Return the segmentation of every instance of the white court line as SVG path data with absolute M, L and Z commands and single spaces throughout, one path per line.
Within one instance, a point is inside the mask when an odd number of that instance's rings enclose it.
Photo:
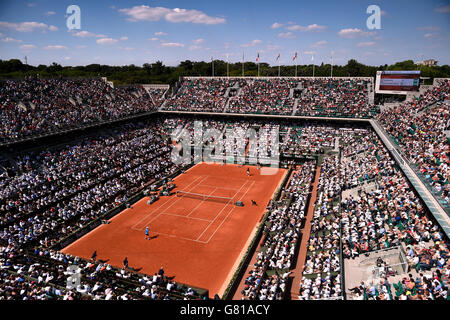
M 202 234 L 208 229 L 212 222 L 216 219 L 218 215 L 220 215 L 223 210 L 230 204 L 228 203 L 227 203 L 216 216 L 214 220 L 209 220 L 197 218 L 193 218 L 188 215 L 189 216 L 179 216 L 181 217 L 190 219 L 194 219 L 206 221 L 210 222 L 206 228 L 202 233 Z M 164 233 L 160 233 L 156 231 L 155 232 L 155 233 L 163 235 L 165 235 L 182 239 L 191 241 L 196 242 L 205 243 L 202 241 L 194 240 L 194 239 L 177 236 L 173 235 L 169 235 Z M 246 179 L 244 183 L 241 187 L 233 196 L 232 198 L 234 198 L 240 191 L 245 185 L 248 181 Z M 167 214 L 163 212 L 168 209 L 167 207 L 160 215 L 167 215 Z M 199 205 L 196 206 L 196 208 L 201 204 L 206 200 L 202 200 Z M 210 194 L 214 192 L 216 190 L 213 190 Z M 193 210 L 192 210 L 190 214 L 191 214 Z M 205 185 L 200 185 L 203 186 Z M 155 217 L 156 218 L 159 216 Z
M 163 213 L 163 215 L 175 216 L 178 217 L 191 219 L 205 221 L 209 222 L 212 220 L 198 218 L 194 217 L 192 217 L 180 215 L 168 213 Z
M 151 222 L 152 222 L 158 218 L 160 216 L 167 210 L 171 207 L 176 203 L 182 199 L 181 196 L 180 198 L 174 201 L 170 206 L 166 208 L 160 213 L 156 216 L 151 219 L 147 223 L 145 226 L 149 226 Z M 209 176 L 208 174 L 206 177 L 191 189 L 191 190 L 193 189 L 199 185 L 203 182 L 203 180 L 207 179 Z
M 214 232 L 210 237 L 207 241 L 203 243 L 209 243 L 209 242 L 216 233 L 220 228 L 225 221 L 234 210 L 235 208 L 235 206 L 233 206 L 232 210 L 231 210 L 219 225 Z M 242 196 L 239 200 L 240 201 L 248 192 L 253 186 L 255 182 L 254 180 L 253 182 L 248 189 Z M 217 219 L 217 216 L 216 217 Z
M 211 187 L 217 187 L 219 189 L 229 190 L 236 191 L 236 188 L 219 187 L 215 186 L 202 184 L 202 186 Z
M 229 204 L 228 202 L 220 211 L 207 227 L 206 227 L 200 235 L 195 241 L 199 242 L 203 242 L 197 240 L 201 238 L 201 237 L 206 231 L 222 212 Z M 232 198 L 234 199 L 234 198 L 240 191 L 244 186 L 246 183 L 247 185 L 248 180 L 246 180 L 242 186 L 240 188 L 233 196 Z
M 150 214 L 147 215 L 146 215 L 134 225 L 131 228 L 131 229 L 140 231 L 143 229 L 136 229 L 135 227 L 143 221 L 148 218 L 151 213 L 152 213 L 158 210 L 162 207 L 170 202 L 170 199 L 167 200 L 167 201 L 162 204 L 157 208 L 151 211 Z M 189 186 L 193 183 L 195 182 L 203 176 L 200 176 L 195 179 L 189 184 L 187 185 Z
M 195 242 L 202 243 L 209 243 L 209 239 L 208 242 L 203 241 L 199 241 L 198 238 L 196 240 L 189 238 L 178 236 L 172 234 L 168 234 L 156 231 L 153 233 L 168 236 L 173 238 L 177 238 Z M 216 216 L 214 220 L 207 220 L 198 218 L 194 218 L 185 216 L 178 216 L 181 217 L 191 219 L 201 220 L 210 222 L 210 224 L 204 230 L 200 236 L 200 238 L 203 234 L 217 218 L 222 212 L 230 203 L 227 203 Z M 240 187 L 238 191 L 234 194 L 232 198 L 234 198 L 247 183 L 250 180 L 245 180 L 244 184 Z M 167 207 L 160 215 L 171 215 L 173 214 L 164 213 L 164 211 L 168 209 Z M 250 187 L 247 191 L 241 198 L 250 190 L 254 183 L 254 180 L 252 184 Z M 213 235 L 217 232 L 218 228 L 217 228 Z M 233 211 L 234 207 L 233 208 L 231 211 Z M 203 199 L 202 202 L 204 201 Z M 227 216 L 228 217 L 229 213 Z
M 167 201 L 162 204 L 157 208 L 151 211 L 151 213 L 155 212 L 156 211 L 162 207 L 163 206 L 167 204 L 170 200 L 169 198 L 168 201 Z M 145 217 L 140 220 L 134 225 L 133 225 L 132 229 L 134 229 L 135 226 L 139 224 L 144 220 L 148 218 L 149 215 L 146 215 Z M 188 183 L 188 186 L 195 182 L 203 176 L 198 176 L 197 178 L 193 180 L 189 185 Z
M 202 200 L 199 204 L 192 209 L 186 217 L 190 217 L 190 216 L 193 212 L 196 209 L 202 204 L 206 201 L 204 200 Z M 215 187 L 215 189 L 211 192 L 207 195 L 209 196 L 217 190 L 217 187 Z M 203 186 L 202 184 L 201 186 Z
M 137 231 L 141 231 L 144 229 L 142 228 L 136 228 L 137 224 L 138 225 L 143 221 L 149 218 L 150 215 L 159 209 L 163 206 L 167 204 L 171 201 L 170 197 L 169 199 L 157 208 L 153 210 L 147 215 L 130 228 Z M 181 199 L 177 199 L 168 207 L 163 210 L 163 212 L 167 210 L 169 208 L 174 204 L 180 200 Z M 210 176 L 208 175 L 206 175 L 198 184 L 194 186 L 191 190 L 196 187 L 204 180 Z M 195 182 L 203 176 L 199 176 L 199 177 L 195 179 L 190 183 L 187 185 L 189 186 Z M 148 225 L 147 223 L 144 227 Z M 159 213 L 158 217 L 160 215 Z

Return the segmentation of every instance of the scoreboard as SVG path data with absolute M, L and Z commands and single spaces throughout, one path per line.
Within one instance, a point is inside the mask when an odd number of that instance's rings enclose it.
M 409 92 L 418 92 L 420 87 L 420 71 L 377 71 L 375 92 L 385 94 L 406 94 Z

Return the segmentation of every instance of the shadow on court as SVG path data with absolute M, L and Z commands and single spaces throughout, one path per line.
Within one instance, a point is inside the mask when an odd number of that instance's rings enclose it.
M 98 259 L 98 262 L 102 263 L 106 263 L 111 259 L 102 260 L 104 259 Z
M 135 268 L 128 266 L 129 267 L 125 269 L 127 269 L 135 272 L 138 272 L 143 269 L 143 267 Z

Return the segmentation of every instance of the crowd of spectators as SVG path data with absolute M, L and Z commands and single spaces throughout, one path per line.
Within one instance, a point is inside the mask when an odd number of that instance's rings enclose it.
M 139 276 L 124 269 L 118 271 L 106 264 L 99 262 L 85 262 L 78 258 L 47 249 L 110 210 L 127 202 L 129 197 L 153 182 L 171 174 L 180 168 L 170 160 L 171 147 L 169 138 L 178 121 L 173 119 L 161 120 L 150 119 L 143 122 L 125 124 L 115 129 L 109 129 L 100 134 L 89 136 L 69 144 L 27 152 L 18 152 L 2 162 L 3 171 L 0 177 L 0 240 L 2 245 L 0 262 L 1 276 L 4 281 L 0 287 L 0 299 L 121 299 L 167 299 L 172 296 L 170 291 L 177 291 L 177 298 L 200 298 L 192 288 L 182 288 L 174 282 L 158 277 L 149 279 L 144 275 Z M 69 265 L 78 265 L 80 272 L 90 272 L 86 277 L 88 283 L 69 291 L 65 282 L 70 274 Z M 127 279 L 128 290 L 116 288 L 117 278 Z M 28 252 L 32 247 L 44 249 L 35 249 L 34 255 Z M 135 278 L 135 284 L 129 284 L 130 278 Z M 40 261 L 45 258 L 51 259 L 46 261 Z
M 258 79 L 251 78 L 245 79 L 245 83 L 240 89 L 240 94 L 230 99 L 226 112 L 235 113 L 251 113 L 274 114 L 292 114 L 292 108 L 285 102 L 290 100 L 290 89 L 297 84 L 295 81 L 281 78 L 282 79 Z
M 401 150 L 408 160 L 415 164 L 427 180 L 434 192 L 440 195 L 447 205 L 450 206 L 450 197 L 449 193 L 450 189 L 449 179 L 450 175 L 450 150 L 448 137 L 446 132 L 450 129 L 450 80 L 443 80 L 422 94 L 418 97 L 383 112 L 378 116 L 378 120 L 385 129 L 393 138 L 396 143 L 400 146 Z
M 339 199 L 342 189 L 342 183 L 336 167 L 340 161 L 337 155 L 325 158 L 321 166 L 321 173 L 319 179 L 317 193 L 313 218 L 311 222 L 311 231 L 307 246 L 307 255 L 304 263 L 303 274 L 300 284 L 299 299 L 304 300 L 326 299 L 342 297 L 342 291 L 340 275 L 341 274 L 340 247 L 340 228 Z
M 332 126 L 316 125 L 290 125 L 288 129 L 287 133 L 282 141 L 281 152 L 286 156 L 301 156 L 307 154 L 317 154 L 324 153 L 325 150 L 330 149 L 334 149 L 336 146 L 336 138 L 338 134 L 338 130 Z
M 162 268 L 152 276 L 143 275 L 124 268 L 116 268 L 103 261 L 94 259 L 86 260 L 56 251 L 43 249 L 26 250 L 3 246 L 0 250 L 0 263 L 1 275 L 4 281 L 0 285 L 0 299 L 11 300 L 95 300 L 143 300 L 200 299 L 199 293 L 187 286 L 182 286 L 169 279 Z
M 311 235 L 308 245 L 308 255 L 306 259 L 299 299 L 318 299 L 338 297 L 340 283 L 339 276 L 339 254 L 345 259 L 354 259 L 373 251 L 400 246 L 406 249 L 408 261 L 411 269 L 424 273 L 423 279 L 416 283 L 417 289 L 413 291 L 413 287 L 407 288 L 407 279 L 398 284 L 394 284 L 395 293 L 388 281 L 388 277 L 396 274 L 387 264 L 378 283 L 372 281 L 350 290 L 354 299 L 440 299 L 447 296 L 448 284 L 449 262 L 448 258 L 449 244 L 442 231 L 410 187 L 406 179 L 375 134 L 364 129 L 347 131 L 340 139 L 340 154 L 324 158 L 319 183 L 315 214 L 312 222 Z M 435 278 L 434 274 L 438 274 L 438 281 L 428 281 L 426 290 L 421 290 L 425 279 Z M 350 194 L 343 198 L 343 190 L 356 190 L 360 189 L 357 196 Z M 374 190 L 368 191 L 360 186 L 367 183 L 373 184 Z
M 160 108 L 165 101 L 169 88 L 146 87 L 145 87 L 145 89 L 150 97 L 153 103 L 156 108 Z
M 8 80 L 0 82 L 0 143 L 13 141 L 35 136 L 62 131 L 109 120 L 115 120 L 127 116 L 157 110 L 147 92 L 142 86 L 112 87 L 105 81 L 101 79 L 82 79 L 76 80 L 27 78 L 23 80 Z
M 405 248 L 410 267 L 425 274 L 428 279 L 433 272 L 442 275 L 444 270 L 448 275 L 449 261 L 448 256 L 449 244 L 443 232 L 414 193 L 407 181 L 377 136 L 371 131 L 364 129 L 346 130 L 346 134 L 340 137 L 339 145 L 340 153 L 325 158 L 322 164 L 315 210 L 308 247 L 299 297 L 301 299 L 328 299 L 337 298 L 342 294 L 340 286 L 340 255 L 344 259 L 354 259 L 374 251 L 399 246 Z M 447 277 L 440 277 L 436 283 L 428 282 L 428 292 L 418 293 L 396 283 L 393 290 L 386 279 L 395 273 L 388 273 L 389 265 L 386 265 L 386 272 L 380 275 L 379 283 L 371 282 L 350 290 L 353 299 L 438 299 L 445 296 L 448 289 Z M 357 196 L 351 193 L 343 197 L 344 190 L 358 190 Z M 361 187 L 368 184 L 373 184 L 373 190 L 369 191 Z
M 170 299 L 175 291 L 178 298 L 199 298 L 193 290 L 179 285 L 158 274 L 153 276 L 140 275 L 124 269 L 117 269 L 102 261 L 87 261 L 48 249 L 53 245 L 119 205 L 126 204 L 132 195 L 146 187 L 150 181 L 158 180 L 182 168 L 171 161 L 172 144 L 184 129 L 190 134 L 190 144 L 196 141 L 194 120 L 185 118 L 170 118 L 128 123 L 63 145 L 39 148 L 35 151 L 13 152 L 0 158 L 0 299 L 123 299 Z M 449 245 L 443 233 L 415 193 L 373 130 L 268 121 L 228 121 L 209 119 L 203 121 L 203 136 L 208 128 L 224 134 L 224 151 L 242 149 L 249 155 L 248 129 L 257 129 L 259 137 L 270 137 L 272 132 L 282 130 L 280 137 L 282 154 L 298 156 L 316 154 L 323 156 L 313 219 L 299 295 L 299 299 L 333 299 L 343 297 L 341 278 L 343 259 L 353 259 L 376 250 L 398 246 L 406 248 L 409 267 L 423 274 L 418 278 L 406 277 L 392 289 L 386 278 L 378 285 L 369 282 L 351 290 L 356 299 L 441 299 L 447 296 L 449 268 Z M 305 161 L 298 165 L 282 192 L 278 201 L 270 203 L 262 240 L 256 259 L 245 279 L 244 299 L 283 299 L 304 223 L 316 161 Z M 441 163 L 432 170 L 438 176 L 437 183 L 448 185 L 448 143 L 440 133 L 434 133 L 433 129 L 448 130 L 448 105 L 442 104 L 429 111 L 409 119 L 425 127 L 418 144 L 411 132 L 403 133 L 401 138 L 411 160 L 417 155 L 411 149 L 420 146 L 424 148 L 417 163 L 431 166 L 430 154 Z M 443 82 L 417 101 L 428 100 L 427 105 L 448 97 L 448 82 Z M 83 275 L 81 287 L 68 291 L 65 282 L 71 271 L 70 265 L 76 265 Z M 258 141 L 256 152 L 259 158 L 272 152 L 272 144 Z M 343 192 L 370 183 L 374 185 L 374 191 L 361 190 L 357 195 L 343 196 Z M 204 94 L 223 96 L 228 86 L 243 85 L 241 80 Z M 202 147 L 215 146 L 214 138 L 202 136 Z M 353 84 L 345 83 L 344 87 L 352 92 Z M 388 121 L 387 112 L 378 120 Z M 388 131 L 393 135 L 397 127 L 392 126 Z M 180 92 L 200 85 L 190 85 Z M 121 94 L 117 93 L 110 98 L 115 99 Z
M 372 84 L 372 80 L 367 78 L 238 78 L 187 78 L 183 79 L 175 95 L 169 98 L 163 106 L 165 110 L 238 113 L 291 115 L 348 117 L 367 118 L 371 117 L 378 112 L 378 108 L 369 102 L 369 88 Z
M 208 112 L 222 112 L 225 107 L 227 100 L 225 96 L 227 89 L 234 86 L 237 81 L 233 79 L 221 78 L 187 78 L 182 80 L 182 82 L 179 86 L 175 95 L 167 99 L 162 108 L 166 110 Z
M 0 238 L 15 247 L 37 240 L 44 245 L 50 245 L 58 239 L 73 232 L 74 228 L 79 227 L 114 207 L 126 202 L 129 197 L 143 187 L 150 177 L 159 179 L 173 172 L 178 168 L 170 160 L 170 147 L 167 142 L 162 122 L 127 124 L 109 134 L 88 137 L 72 144 L 54 150 L 44 149 L 39 152 L 18 154 L 0 180 L 0 226 Z
M 372 117 L 377 111 L 376 107 L 369 103 L 369 97 L 368 88 L 372 81 L 371 79 L 363 78 L 337 78 L 335 79 L 325 78 L 319 79 L 304 79 L 301 84 L 304 89 L 298 99 L 296 115 L 309 116 L 328 116 L 339 117 L 343 116 L 348 117 L 365 118 Z
M 300 231 L 304 227 L 307 204 L 311 191 L 311 185 L 314 174 L 315 165 L 315 161 L 307 161 L 298 165 L 285 188 L 281 192 L 280 199 L 276 202 L 270 203 L 267 209 L 269 211 L 263 232 L 263 237 L 256 260 L 245 280 L 245 287 L 242 291 L 243 299 L 258 300 L 270 299 L 271 300 L 284 298 L 286 285 L 295 254 L 295 250 L 299 241 Z

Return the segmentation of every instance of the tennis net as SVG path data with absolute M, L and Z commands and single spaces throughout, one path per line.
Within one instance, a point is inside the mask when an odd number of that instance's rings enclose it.
M 184 191 L 177 191 L 176 194 L 177 197 L 184 197 L 202 200 L 205 201 L 211 201 L 225 203 L 232 203 L 233 199 L 234 198 L 210 195 L 195 193 Z

